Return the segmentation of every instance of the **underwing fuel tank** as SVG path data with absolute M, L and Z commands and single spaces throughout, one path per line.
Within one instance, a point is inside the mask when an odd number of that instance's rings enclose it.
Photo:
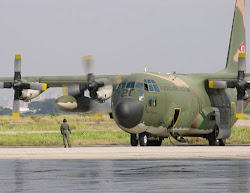
M 56 101 L 56 107 L 60 110 L 66 112 L 86 112 L 90 111 L 94 102 L 91 98 L 85 97 L 79 97 L 75 98 L 75 97 L 68 95 L 67 95 L 59 97 Z
M 111 111 L 111 104 L 109 100 L 104 103 L 100 103 L 88 97 L 83 96 L 79 97 L 74 97 L 70 95 L 60 96 L 56 101 L 56 107 L 60 110 L 66 112 L 82 112 L 101 113 L 110 113 Z

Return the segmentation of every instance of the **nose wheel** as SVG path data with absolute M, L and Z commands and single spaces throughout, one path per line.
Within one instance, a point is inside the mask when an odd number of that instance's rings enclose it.
M 147 133 L 141 133 L 140 135 L 139 133 L 139 138 L 140 146 L 147 146 L 148 142 L 148 138 L 146 134 Z
M 136 134 L 131 134 L 130 139 L 131 146 L 137 146 L 138 144 L 138 140 Z

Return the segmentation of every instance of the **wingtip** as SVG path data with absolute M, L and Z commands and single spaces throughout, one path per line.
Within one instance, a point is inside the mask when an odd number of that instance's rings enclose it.
M 20 54 L 16 54 L 15 57 L 15 59 L 21 59 L 21 55 Z
M 84 55 L 83 60 L 92 60 L 94 58 L 90 55 L 86 56 L 85 57 Z

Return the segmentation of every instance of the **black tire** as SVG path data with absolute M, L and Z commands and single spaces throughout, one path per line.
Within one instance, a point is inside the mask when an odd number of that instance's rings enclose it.
M 148 139 L 146 133 L 141 133 L 139 136 L 140 147 L 141 146 L 147 146 L 148 142 Z
M 208 139 L 210 147 L 211 146 L 219 146 L 219 144 L 220 144 L 218 139 L 216 139 L 216 138 L 218 134 L 218 128 L 216 124 L 214 127 L 214 131 L 208 135 Z
M 161 146 L 162 144 L 162 139 L 158 140 L 155 141 L 155 146 Z
M 155 146 L 155 141 L 148 141 L 147 144 L 147 146 Z
M 208 135 L 209 145 L 212 146 L 225 146 L 226 142 L 226 139 L 217 139 L 215 138 L 219 135 L 218 134 L 219 131 L 217 126 L 216 125 L 214 131 L 210 134 Z
M 225 146 L 226 144 L 226 139 L 219 139 L 219 145 L 221 146 Z
M 130 139 L 131 146 L 137 146 L 138 144 L 138 140 L 136 138 L 136 134 L 131 134 Z
M 219 140 L 215 138 L 211 138 L 207 139 L 209 140 L 209 145 L 212 146 L 219 146 L 220 144 Z

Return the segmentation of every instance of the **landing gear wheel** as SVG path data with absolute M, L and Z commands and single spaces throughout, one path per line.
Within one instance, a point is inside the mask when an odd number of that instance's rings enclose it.
M 131 146 L 137 146 L 138 144 L 138 140 L 136 138 L 136 134 L 131 134 L 130 140 Z
M 219 145 L 221 146 L 225 146 L 226 144 L 226 139 L 219 139 Z
M 139 133 L 139 138 L 140 146 L 147 146 L 148 142 L 148 138 L 146 134 L 147 133 L 141 133 L 140 135 Z
M 211 146 L 219 146 L 219 140 L 215 138 L 218 136 L 219 129 L 218 131 L 218 127 L 216 124 L 214 127 L 214 131 L 208 135 L 208 139 L 210 147 Z
M 214 137 L 210 137 L 209 139 L 208 137 L 209 143 L 209 145 L 212 146 L 219 146 L 220 144 L 219 140 Z
M 217 139 L 215 138 L 219 135 L 218 134 L 219 131 L 217 126 L 215 126 L 215 128 L 213 132 L 208 135 L 208 139 L 210 147 L 211 146 L 225 146 L 226 142 L 226 139 Z
M 162 142 L 162 139 L 155 141 L 155 146 L 161 146 Z
M 148 141 L 147 144 L 147 146 L 155 146 L 155 141 Z

